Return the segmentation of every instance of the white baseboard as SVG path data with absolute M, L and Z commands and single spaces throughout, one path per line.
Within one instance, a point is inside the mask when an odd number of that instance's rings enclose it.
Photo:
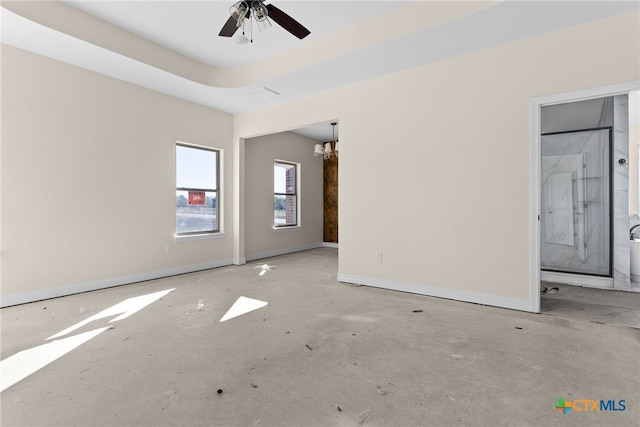
M 247 255 L 246 256 L 246 262 L 253 261 L 259 259 L 267 258 L 297 252 L 313 249 L 319 248 L 323 246 L 323 242 L 319 242 L 311 244 L 293 247 L 279 249 Z
M 338 243 L 328 242 L 323 242 L 322 247 L 334 248 L 338 249 L 339 247 Z
M 588 276 L 576 274 L 545 271 L 541 271 L 540 276 L 541 281 L 560 283 L 589 287 L 608 289 L 613 289 L 613 278 Z
M 430 296 L 460 301 L 480 304 L 523 311 L 534 312 L 530 299 L 524 299 L 487 294 L 447 288 L 443 288 L 411 283 L 354 275 L 338 273 L 338 281 L 363 285 Z
M 87 282 L 44 289 L 0 296 L 0 307 L 4 307 L 33 302 L 53 298 L 124 285 L 171 276 L 215 268 L 231 265 L 232 259 L 225 259 L 210 262 L 188 265 L 118 277 L 103 279 Z

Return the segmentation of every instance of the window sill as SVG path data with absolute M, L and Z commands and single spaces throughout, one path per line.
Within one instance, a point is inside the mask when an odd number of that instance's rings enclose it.
M 178 235 L 174 236 L 176 243 L 183 242 L 201 240 L 211 240 L 224 238 L 226 234 L 219 232 L 221 233 L 192 234 L 194 235 Z
M 290 231 L 299 230 L 303 227 L 298 225 L 299 226 L 293 226 L 277 227 L 273 227 L 273 231 L 275 232 Z

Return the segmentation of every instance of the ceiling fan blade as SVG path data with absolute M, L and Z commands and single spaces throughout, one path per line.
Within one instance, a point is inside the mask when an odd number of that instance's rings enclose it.
M 310 34 L 310 31 L 290 16 L 276 7 L 269 3 L 266 7 L 268 11 L 268 17 L 272 19 L 286 30 L 298 38 L 302 39 Z
M 219 36 L 226 37 L 232 37 L 235 33 L 237 30 L 237 21 L 231 15 L 222 28 L 219 34 Z

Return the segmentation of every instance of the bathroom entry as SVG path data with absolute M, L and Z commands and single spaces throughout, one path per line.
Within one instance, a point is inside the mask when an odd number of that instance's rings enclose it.
M 543 134 L 541 140 L 542 163 L 541 168 L 541 270 L 596 276 L 612 277 L 611 250 L 611 175 L 610 171 L 612 139 L 612 129 L 607 127 L 592 129 Z
M 634 291 L 634 284 L 630 281 L 629 206 L 630 135 L 630 122 L 629 91 L 638 90 L 639 81 L 545 96 L 532 99 L 532 130 L 537 133 L 532 136 L 532 202 L 534 219 L 531 229 L 533 239 L 531 292 L 533 296 L 531 311 L 553 311 L 559 313 L 564 300 L 567 312 L 584 310 L 589 311 L 597 292 L 563 285 L 626 291 Z M 614 307 L 619 294 L 610 293 L 612 300 L 603 305 Z

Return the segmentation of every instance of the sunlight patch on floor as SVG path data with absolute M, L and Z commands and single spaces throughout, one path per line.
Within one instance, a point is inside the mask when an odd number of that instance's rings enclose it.
M 241 295 L 226 313 L 220 320 L 220 322 L 223 322 L 266 306 L 269 303 L 262 301 L 242 296 Z
M 22 351 L 0 361 L 0 392 L 4 390 L 44 367 L 93 338 L 111 327 L 107 326 L 102 328 L 97 329 L 59 340 L 54 341 Z

